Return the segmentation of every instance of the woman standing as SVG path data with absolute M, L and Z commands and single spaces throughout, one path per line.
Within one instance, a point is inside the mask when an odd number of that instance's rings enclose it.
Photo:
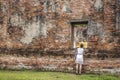
M 75 57 L 76 69 L 76 74 L 81 74 L 82 67 L 83 61 L 83 55 L 84 49 L 83 48 L 83 44 L 81 44 L 79 48 L 77 48 Z

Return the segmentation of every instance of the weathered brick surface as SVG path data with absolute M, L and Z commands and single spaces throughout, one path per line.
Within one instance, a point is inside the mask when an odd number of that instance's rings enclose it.
M 11 49 L 14 48 L 18 49 L 21 48 L 30 48 L 44 50 L 48 50 L 55 49 L 53 50 L 60 49 L 70 49 L 72 44 L 71 37 L 72 33 L 71 32 L 72 27 L 70 23 L 70 20 L 76 19 L 83 20 L 88 20 L 90 24 L 88 26 L 88 34 L 87 32 L 88 38 L 88 48 L 92 49 L 96 48 L 96 51 L 103 50 L 109 51 L 113 51 L 117 47 L 116 53 L 120 52 L 119 51 L 119 35 L 115 35 L 119 33 L 118 29 L 116 32 L 116 18 L 116 14 L 119 10 L 119 6 L 117 6 L 118 1 L 117 3 L 116 1 L 98 0 L 89 1 L 85 0 L 74 0 L 76 1 L 70 0 L 72 1 L 67 0 L 63 1 L 59 0 L 55 0 L 47 1 L 46 0 L 40 1 L 32 1 L 26 2 L 25 0 L 23 1 L 6 1 L 1 0 L 0 2 L 1 8 L 0 13 L 1 13 L 0 17 L 2 22 L 0 23 L 1 29 L 0 31 L 1 35 L 0 44 L 1 48 Z
M 106 58 L 119 58 L 120 56 L 120 29 L 116 28 L 116 24 L 117 26 L 119 21 L 119 16 L 116 12 L 120 12 L 119 0 L 28 0 L 0 0 L 0 53 L 14 54 L 21 55 L 30 55 L 43 54 L 47 53 L 45 57 L 52 54 L 54 55 L 54 53 L 59 55 L 58 51 L 62 51 L 63 54 L 59 53 L 64 56 L 66 53 L 73 56 L 74 52 L 70 51 L 72 43 L 71 34 L 72 36 L 72 29 L 71 20 L 77 20 L 81 21 L 82 20 L 86 20 L 88 21 L 88 25 L 87 38 L 88 46 L 87 57 L 94 57 L 103 56 Z M 64 58 L 63 59 L 63 60 L 67 58 L 68 57 Z
M 6 56 L 2 57 L 4 56 L 0 57 L 0 68 L 3 69 L 11 69 L 15 70 L 26 69 L 43 70 L 61 71 L 68 72 L 75 72 L 75 67 L 74 58 L 71 58 L 70 56 L 66 58 L 65 58 L 62 56 L 47 56 L 37 57 L 39 56 L 35 57 L 20 57 Z M 88 73 L 97 73 L 108 72 L 114 74 L 114 73 L 116 74 L 120 74 L 120 64 L 119 59 L 105 60 L 98 60 L 92 59 L 88 58 L 90 59 L 85 59 L 83 67 L 83 69 L 84 67 L 83 72 Z M 114 71 L 111 70 L 116 70 Z

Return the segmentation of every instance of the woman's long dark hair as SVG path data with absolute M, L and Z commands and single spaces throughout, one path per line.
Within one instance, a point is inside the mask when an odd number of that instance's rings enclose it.
M 80 44 L 80 48 L 83 48 L 84 45 L 82 44 Z

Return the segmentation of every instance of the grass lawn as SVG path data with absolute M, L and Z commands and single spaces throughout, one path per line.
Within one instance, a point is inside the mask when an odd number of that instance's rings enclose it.
M 88 74 L 77 75 L 69 73 L 54 72 L 43 72 L 29 71 L 6 71 L 0 70 L 0 80 L 120 80 L 120 78 L 112 76 L 106 75 L 100 75 L 102 76 L 98 75 Z

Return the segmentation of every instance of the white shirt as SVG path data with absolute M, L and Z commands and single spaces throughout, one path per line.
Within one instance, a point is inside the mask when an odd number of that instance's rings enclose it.
M 84 49 L 82 48 L 77 48 L 77 55 L 83 55 L 83 53 Z

